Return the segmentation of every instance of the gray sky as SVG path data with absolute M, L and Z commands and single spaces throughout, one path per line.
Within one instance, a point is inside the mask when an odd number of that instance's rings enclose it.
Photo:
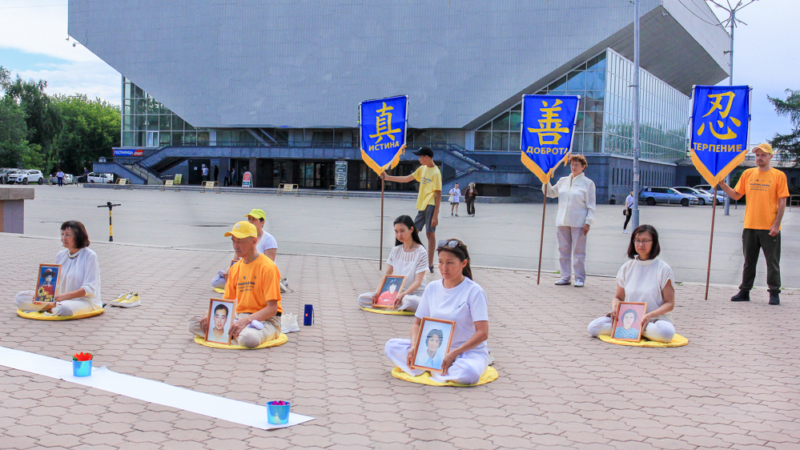
M 121 96 L 120 76 L 116 71 L 79 44 L 73 48 L 71 39 L 67 42 L 67 0 L 0 0 L 0 64 L 25 78 L 48 80 L 48 92 L 65 94 L 84 93 L 91 98 L 99 97 L 119 105 Z M 773 137 L 776 132 L 785 133 L 791 128 L 788 118 L 777 117 L 766 96 L 783 97 L 787 88 L 800 89 L 800 62 L 796 45 L 800 40 L 800 27 L 795 23 L 800 14 L 800 0 L 761 0 L 743 10 L 739 18 L 749 25 L 737 27 L 735 35 L 734 83 L 754 86 L 752 111 L 751 142 L 757 143 Z M 716 8 L 711 8 L 721 17 L 726 13 Z

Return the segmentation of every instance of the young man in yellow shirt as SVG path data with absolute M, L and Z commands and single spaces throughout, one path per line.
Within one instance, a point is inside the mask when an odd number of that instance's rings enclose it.
M 781 233 L 781 223 L 785 210 L 786 200 L 789 196 L 786 175 L 782 171 L 769 167 L 774 152 L 769 144 L 763 143 L 752 149 L 756 156 L 757 167 L 749 169 L 743 172 L 734 190 L 722 182 L 718 183 L 729 197 L 737 201 L 745 195 L 747 200 L 744 220 L 743 243 L 744 263 L 742 283 L 739 288 L 740 292 L 731 298 L 731 301 L 750 301 L 750 292 L 754 283 L 759 252 L 763 250 L 767 265 L 767 282 L 770 296 L 769 305 L 780 305 L 779 295 L 781 286 L 780 269 Z
M 224 298 L 237 300 L 234 322 L 230 329 L 233 345 L 239 345 L 249 348 L 254 348 L 267 341 L 276 339 L 281 334 L 281 317 L 282 313 L 279 270 L 272 260 L 257 250 L 257 228 L 246 220 L 235 224 L 230 232 L 225 233 L 225 237 L 231 237 L 235 255 L 241 259 L 230 268 L 226 284 Z M 194 317 L 189 320 L 189 331 L 204 338 L 209 325 L 209 317 Z
M 418 213 L 414 221 L 416 230 L 419 234 L 425 228 L 428 244 L 429 271 L 433 273 L 433 262 L 435 254 L 436 242 L 435 231 L 438 224 L 438 218 L 441 200 L 442 180 L 440 169 L 433 162 L 433 152 L 431 148 L 424 146 L 412 153 L 418 156 L 421 165 L 413 174 L 405 176 L 389 176 L 384 171 L 381 175 L 382 180 L 404 183 L 415 181 L 421 182 L 416 206 Z M 406 149 L 404 144 L 401 148 L 401 153 Z

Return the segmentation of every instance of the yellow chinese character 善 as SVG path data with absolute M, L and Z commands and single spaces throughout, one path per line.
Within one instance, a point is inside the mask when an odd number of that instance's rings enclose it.
M 391 123 L 392 115 L 391 111 L 395 108 L 387 106 L 385 102 L 382 103 L 383 107 L 375 111 L 381 114 L 376 119 L 376 134 L 370 135 L 370 138 L 378 137 L 376 143 L 380 143 L 384 136 L 388 136 L 392 141 L 395 141 L 394 133 L 399 133 L 401 129 L 391 129 Z
M 709 97 L 712 101 L 710 110 L 702 117 L 707 117 L 719 109 L 719 116 L 723 119 L 728 118 L 735 96 L 735 92 L 726 92 L 719 94 L 710 94 Z M 736 139 L 737 135 L 728 125 L 727 130 L 724 134 L 717 131 L 714 127 L 713 119 L 709 119 L 708 123 L 710 132 L 718 139 L 725 140 Z M 704 133 L 706 123 L 702 123 L 698 129 L 697 133 L 699 137 Z M 730 119 L 736 127 L 741 126 L 741 121 L 735 117 L 731 116 Z M 717 126 L 722 130 L 725 126 L 722 120 L 717 120 Z M 724 99 L 727 100 L 725 107 L 722 104 Z
M 542 101 L 544 107 L 540 108 L 540 112 L 544 113 L 542 119 L 538 120 L 540 128 L 528 128 L 529 132 L 538 134 L 539 141 L 540 145 L 558 145 L 560 139 L 563 133 L 569 133 L 569 129 L 562 126 L 562 122 L 557 112 L 563 110 L 559 105 L 563 103 L 560 99 L 556 99 L 555 103 L 549 108 L 546 101 Z

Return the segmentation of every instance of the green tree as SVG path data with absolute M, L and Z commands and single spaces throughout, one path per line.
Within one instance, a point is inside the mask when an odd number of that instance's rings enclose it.
M 0 76 L 5 96 L 4 100 L 9 97 L 21 107 L 25 114 L 25 121 L 27 125 L 27 138 L 30 143 L 39 146 L 41 155 L 42 166 L 36 167 L 46 172 L 50 170 L 55 159 L 55 149 L 53 145 L 55 139 L 61 129 L 61 121 L 58 110 L 51 98 L 44 91 L 47 85 L 46 81 L 23 81 L 18 75 L 15 81 L 11 81 L 7 71 Z
M 4 94 L 0 99 L 0 167 L 16 167 L 20 166 L 41 169 L 42 161 L 38 153 L 42 149 L 38 146 L 31 146 L 26 139 L 28 134 L 24 111 L 13 98 Z M 0 87 L 6 86 L 10 78 L 7 70 L 0 66 Z
M 82 168 L 103 156 L 111 158 L 112 154 L 112 146 L 120 146 L 120 111 L 118 107 L 100 99 L 88 100 L 85 95 L 80 94 L 73 96 L 55 96 L 53 99 L 58 109 L 62 124 L 61 130 L 54 142 L 54 146 L 57 150 L 55 162 L 58 167 L 66 172 L 75 174 L 82 173 Z
M 782 150 L 789 153 L 789 157 L 794 160 L 795 167 L 800 167 L 800 90 L 796 90 L 786 89 L 787 97 L 785 100 L 777 98 L 768 97 L 779 115 L 789 117 L 793 128 L 789 134 L 776 134 L 770 143 L 774 148 Z

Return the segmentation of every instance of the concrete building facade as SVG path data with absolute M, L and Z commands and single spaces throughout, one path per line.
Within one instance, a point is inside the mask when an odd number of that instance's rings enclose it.
M 375 176 L 360 160 L 356 107 L 362 100 L 409 94 L 409 145 L 432 145 L 442 166 L 445 184 L 476 182 L 484 195 L 533 195 L 540 183 L 520 164 L 520 99 L 524 93 L 580 94 L 583 98 L 573 152 L 585 154 L 591 164 L 586 174 L 596 182 L 599 201 L 626 194 L 632 183 L 633 6 L 617 0 L 580 1 L 510 0 L 504 2 L 397 0 L 378 2 L 326 0 L 260 2 L 244 0 L 185 2 L 70 0 L 68 33 L 122 74 L 122 146 L 108 170 L 133 173 L 134 182 L 153 182 L 179 172 L 187 182 L 197 182 L 202 165 L 219 168 L 221 183 L 226 174 L 251 172 L 256 186 L 269 187 L 292 182 L 308 188 L 328 188 L 334 181 L 336 168 L 346 167 L 347 189 L 380 189 Z M 641 165 L 645 186 L 674 183 L 677 163 L 685 158 L 691 86 L 716 83 L 727 77 L 727 35 L 703 0 L 641 0 Z M 414 156 L 407 153 L 396 173 L 407 174 L 415 167 Z

